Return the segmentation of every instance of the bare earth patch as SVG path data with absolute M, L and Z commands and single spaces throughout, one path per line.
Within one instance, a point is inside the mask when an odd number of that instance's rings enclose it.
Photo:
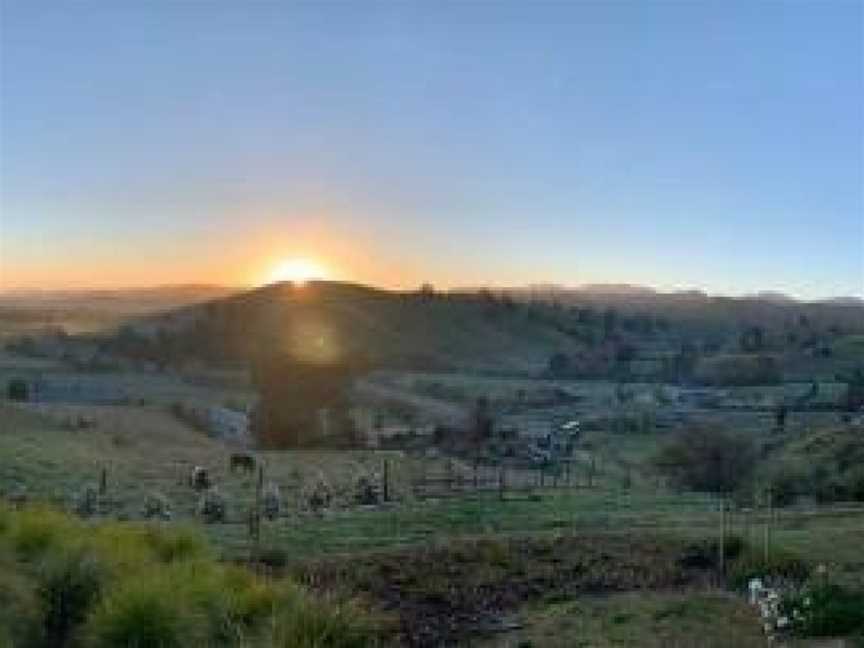
M 711 572 L 683 565 L 681 558 L 684 546 L 673 541 L 652 537 L 562 536 L 542 539 L 484 539 L 454 543 L 439 547 L 324 559 L 307 563 L 295 570 L 302 579 L 317 590 L 365 598 L 372 607 L 393 615 L 398 621 L 398 642 L 403 645 L 420 646 L 463 645 L 468 641 L 507 630 L 512 614 L 527 605 L 560 603 L 588 595 L 605 595 L 630 591 L 681 590 L 706 587 L 712 578 Z

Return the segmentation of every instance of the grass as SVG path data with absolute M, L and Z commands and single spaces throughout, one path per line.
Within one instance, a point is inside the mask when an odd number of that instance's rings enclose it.
M 721 592 L 629 592 L 600 597 L 586 597 L 554 604 L 533 606 L 517 617 L 524 628 L 497 639 L 492 639 L 481 645 L 491 647 L 605 648 L 610 647 L 659 648 L 725 648 L 732 645 L 741 648 L 764 648 L 766 641 L 753 610 L 737 598 Z
M 70 622 L 92 646 L 121 645 L 130 629 L 146 626 L 167 646 L 178 637 L 193 637 L 197 643 L 244 641 L 250 647 L 303 645 L 291 629 L 300 624 L 327 646 L 366 637 L 367 621 L 350 606 L 322 605 L 289 582 L 272 585 L 213 559 L 247 560 L 253 551 L 243 519 L 252 503 L 255 477 L 227 472 L 228 448 L 174 420 L 162 407 L 20 407 L 0 404 L 0 494 L 24 484 L 31 495 L 69 505 L 74 494 L 97 480 L 102 466 L 109 468 L 109 490 L 103 514 L 86 523 L 49 512 L 11 523 L 8 512 L 0 518 L 0 648 L 43 619 L 45 591 L 61 592 L 66 610 L 84 608 L 86 613 Z M 396 583 L 404 565 L 461 564 L 475 560 L 482 571 L 466 579 L 457 567 L 450 575 L 431 578 L 416 573 L 414 594 L 447 599 L 455 579 L 482 593 L 527 565 L 527 575 L 547 574 L 557 568 L 544 561 L 516 561 L 500 544 L 530 539 L 542 543 L 566 536 L 589 537 L 597 547 L 659 533 L 678 542 L 716 536 L 719 520 L 716 501 L 705 495 L 669 492 L 645 475 L 635 474 L 632 490 L 621 489 L 621 462 L 636 463 L 649 452 L 656 435 L 595 435 L 601 461 L 597 488 L 511 493 L 501 502 L 495 493 L 420 501 L 411 496 L 408 477 L 420 473 L 420 461 L 394 452 L 339 452 L 295 451 L 262 453 L 268 480 L 279 482 L 286 504 L 283 517 L 264 524 L 259 550 L 269 562 L 295 569 L 323 560 L 344 561 L 360 574 L 372 551 L 398 557 L 389 578 Z M 747 648 L 752 626 L 741 608 L 719 594 L 698 591 L 696 607 L 684 606 L 678 616 L 661 611 L 681 603 L 682 592 L 651 591 L 642 609 L 637 598 L 617 593 L 603 599 L 586 599 L 584 593 L 566 592 L 557 600 L 531 595 L 506 607 L 526 628 L 505 638 L 554 646 L 555 633 L 586 638 L 590 645 L 628 645 L 629 637 L 666 637 L 671 645 L 687 646 L 687 635 L 710 636 L 721 622 L 698 611 L 711 610 L 733 628 L 736 642 Z M 864 518 L 860 512 L 804 511 L 781 509 L 771 531 L 771 552 L 791 552 L 812 566 L 824 562 L 838 581 L 853 588 L 864 588 Z M 183 481 L 190 465 L 207 465 L 229 502 L 229 524 L 199 525 L 193 514 L 197 496 Z M 360 474 L 380 473 L 385 458 L 391 462 L 393 504 L 362 509 L 351 503 L 353 485 Z M 162 492 L 171 502 L 175 521 L 196 524 L 195 531 L 174 524 L 162 526 L 102 523 L 112 517 L 138 518 L 147 493 Z M 299 486 L 322 477 L 332 485 L 336 505 L 319 516 L 304 510 Z M 764 516 L 734 514 L 731 529 L 762 551 Z M 97 419 L 96 428 L 76 431 L 65 429 L 61 421 L 79 411 Z M 482 557 L 448 550 L 437 559 L 428 552 L 463 540 L 482 549 Z M 280 624 L 263 624 L 261 606 L 279 611 Z M 444 459 L 425 461 L 425 473 L 444 475 Z M 164 608 L 165 591 L 185 602 L 179 607 Z M 136 565 L 162 566 L 157 570 L 136 571 Z M 98 530 L 81 541 L 82 529 Z M 122 586 L 127 573 L 139 575 Z M 607 635 L 619 643 L 601 643 Z
M 315 599 L 291 580 L 262 578 L 241 567 L 215 561 L 215 554 L 203 538 L 189 530 L 120 523 L 89 524 L 47 508 L 30 508 L 20 511 L 0 510 L 0 646 L 77 646 L 84 648 L 123 646 L 163 648 L 187 646 L 197 643 L 208 646 L 338 646 L 343 647 L 376 645 L 379 628 L 352 604 Z
M 598 480 L 600 488 L 548 491 L 535 498 L 524 492 L 500 502 L 494 492 L 475 497 L 414 501 L 407 486 L 409 473 L 419 474 L 419 460 L 406 458 L 397 453 L 289 451 L 264 453 L 268 480 L 279 482 L 286 505 L 285 516 L 264 526 L 261 545 L 296 560 L 320 554 L 359 551 L 435 541 L 449 537 L 591 531 L 637 533 L 646 528 L 687 536 L 710 534 L 719 522 L 716 501 L 705 495 L 668 492 L 647 481 L 636 482 L 632 490 L 622 490 L 611 462 L 600 465 L 613 476 Z M 162 492 L 172 504 L 175 520 L 192 522 L 197 496 L 185 483 L 186 472 L 193 463 L 208 466 L 229 502 L 229 524 L 207 526 L 203 530 L 226 557 L 247 558 L 250 545 L 243 519 L 254 498 L 254 476 L 230 475 L 227 468 L 228 448 L 180 424 L 160 408 L 103 407 L 87 409 L 97 420 L 97 428 L 81 431 L 64 430 L 55 420 L 63 408 L 48 408 L 41 414 L 0 403 L 0 493 L 9 492 L 22 483 L 35 498 L 53 499 L 65 505 L 86 485 L 97 482 L 101 466 L 109 466 L 109 515 L 138 518 L 147 493 Z M 772 542 L 815 560 L 850 564 L 853 575 L 864 571 L 856 551 L 864 532 L 860 513 L 813 517 L 781 510 Z M 360 509 L 350 504 L 355 477 L 380 471 L 385 458 L 391 458 L 392 491 L 398 502 L 384 508 Z M 336 496 L 336 509 L 319 516 L 303 511 L 297 485 L 321 475 L 331 483 Z M 732 521 L 740 534 L 748 533 L 759 541 L 762 524 L 752 515 L 749 520 L 739 514 Z M 443 460 L 427 460 L 426 474 L 443 474 Z M 642 438 L 623 452 L 644 452 Z

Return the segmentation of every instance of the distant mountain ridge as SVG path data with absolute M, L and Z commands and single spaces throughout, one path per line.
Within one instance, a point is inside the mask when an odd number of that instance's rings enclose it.
M 571 286 L 551 283 L 541 283 L 522 286 L 506 286 L 494 287 L 488 286 L 456 288 L 452 292 L 465 292 L 490 291 L 495 293 L 528 295 L 559 294 L 642 298 L 649 297 L 678 297 L 710 299 L 750 300 L 789 304 L 830 304 L 864 306 L 864 297 L 850 296 L 839 296 L 810 300 L 797 298 L 781 291 L 767 290 L 749 294 L 737 295 L 712 294 L 696 288 L 668 291 L 662 291 L 649 286 L 624 283 L 597 283 L 579 284 Z
M 374 366 L 423 370 L 463 370 L 511 373 L 544 372 L 555 355 L 564 355 L 590 375 L 611 376 L 616 366 L 635 358 L 649 360 L 680 353 L 682 348 L 706 349 L 708 353 L 739 353 L 742 345 L 767 353 L 812 354 L 833 344 L 841 335 L 864 334 L 864 305 L 810 303 L 763 297 L 710 297 L 701 293 L 661 293 L 637 287 L 616 286 L 609 292 L 602 286 L 592 286 L 588 291 L 550 286 L 494 291 L 488 289 L 439 292 L 432 290 L 392 291 L 346 282 L 314 281 L 304 285 L 279 283 L 138 318 L 108 347 L 165 362 L 177 357 L 218 363 L 247 364 L 258 358 L 281 354 L 312 362 L 362 357 Z

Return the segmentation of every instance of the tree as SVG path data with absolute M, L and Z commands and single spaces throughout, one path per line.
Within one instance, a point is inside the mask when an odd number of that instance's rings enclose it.
M 840 404 L 842 408 L 849 412 L 855 412 L 864 409 L 864 367 L 857 367 L 847 374 L 837 376 L 837 380 L 846 384 L 846 388 Z
M 28 386 L 25 380 L 19 378 L 15 378 L 9 381 L 7 392 L 9 400 L 24 402 L 28 400 L 29 392 Z
M 740 349 L 745 353 L 757 353 L 764 349 L 765 342 L 764 337 L 765 337 L 763 329 L 758 326 L 750 326 L 741 333 L 739 340 Z
M 548 373 L 553 377 L 561 377 L 565 376 L 569 373 L 570 365 L 570 361 L 567 355 L 561 352 L 557 352 L 550 357 L 548 364 Z
M 789 408 L 786 404 L 780 404 L 775 410 L 775 421 L 777 430 L 784 431 Z
M 658 469 L 670 476 L 678 486 L 698 491 L 727 494 L 735 490 L 751 475 L 756 463 L 756 454 L 753 442 L 745 436 L 725 430 L 705 428 L 692 428 L 684 431 L 660 450 L 654 461 Z
M 476 400 L 471 420 L 470 440 L 476 451 L 493 436 L 494 422 L 489 402 L 486 397 L 481 397 Z

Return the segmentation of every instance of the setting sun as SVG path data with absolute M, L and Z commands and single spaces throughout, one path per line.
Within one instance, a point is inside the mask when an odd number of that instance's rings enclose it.
M 317 263 L 308 259 L 298 258 L 285 260 L 274 267 L 269 276 L 268 282 L 272 283 L 279 282 L 291 282 L 301 284 L 305 283 L 311 280 L 327 278 L 328 273 L 324 267 Z

